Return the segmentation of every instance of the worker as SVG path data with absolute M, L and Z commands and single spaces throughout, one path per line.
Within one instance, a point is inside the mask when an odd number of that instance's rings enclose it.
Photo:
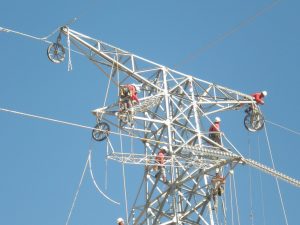
M 165 162 L 165 156 L 168 150 L 167 146 L 162 146 L 160 149 L 160 150 L 155 158 L 155 160 L 158 165 L 158 170 L 159 170 L 157 174 L 156 173 L 155 178 L 157 178 L 161 176 L 164 183 L 168 182 L 167 181 L 166 177 Z
M 117 220 L 117 224 L 120 225 L 124 225 L 124 221 L 123 218 L 118 218 Z
M 133 84 L 129 84 L 131 85 L 128 85 L 128 89 L 130 90 L 130 94 L 131 100 L 133 105 L 135 105 L 139 103 L 139 100 L 137 95 L 140 91 L 140 87 Z
M 256 104 L 263 105 L 264 105 L 264 97 L 267 96 L 267 91 L 261 91 L 263 92 L 258 92 L 250 95 L 252 96 L 256 103 Z M 249 109 L 248 107 L 245 111 L 246 113 L 250 113 L 253 109 L 253 105 L 249 104 Z
M 139 98 L 138 100 L 137 94 L 140 90 L 141 89 L 137 86 L 133 84 L 126 84 L 128 85 L 124 85 L 120 86 L 119 96 L 120 98 L 120 107 L 121 111 L 126 111 L 124 110 L 130 109 L 135 105 L 139 103 Z
M 218 203 L 218 197 L 216 196 L 221 196 L 223 194 L 224 190 L 225 178 L 221 176 L 219 172 L 219 167 L 218 169 L 217 167 L 215 176 L 211 179 L 211 183 L 212 187 L 211 192 L 212 198 L 214 202 L 213 209 L 217 209 Z
M 220 117 L 216 117 L 213 124 L 210 126 L 209 131 L 209 138 L 220 145 L 221 145 L 221 141 L 220 124 L 221 120 Z
M 263 92 L 258 92 L 250 95 L 253 97 L 257 104 L 263 105 L 264 103 L 264 97 L 267 96 L 267 91 L 261 91 Z

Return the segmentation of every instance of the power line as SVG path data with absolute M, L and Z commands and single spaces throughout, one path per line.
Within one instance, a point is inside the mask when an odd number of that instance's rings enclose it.
M 181 61 L 174 65 L 175 69 L 197 58 L 199 55 L 213 47 L 231 35 L 235 33 L 242 28 L 249 24 L 253 21 L 258 17 L 264 14 L 268 11 L 272 9 L 276 4 L 280 2 L 280 0 L 273 0 L 271 3 L 257 11 L 255 14 L 247 18 L 229 30 L 225 32 L 218 37 L 212 40 L 206 44 L 195 51 L 191 53 Z

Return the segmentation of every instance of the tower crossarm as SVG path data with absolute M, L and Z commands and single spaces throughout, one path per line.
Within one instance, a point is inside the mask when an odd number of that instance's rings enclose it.
M 170 95 L 170 100 L 185 105 L 189 102 L 197 102 L 200 111 L 207 114 L 207 115 L 221 110 L 238 109 L 243 105 L 252 104 L 256 104 L 250 95 L 218 85 L 172 69 L 121 49 L 114 46 L 80 33 L 65 26 L 61 28 L 61 33 L 67 37 L 70 42 L 103 72 L 103 67 L 111 70 L 105 74 L 111 73 L 110 79 L 112 79 L 116 85 L 120 85 L 126 82 L 136 82 L 144 85 L 142 90 L 147 91 L 146 97 L 157 93 L 162 93 Z M 211 109 L 211 105 L 216 106 L 216 108 Z M 165 75 L 165 82 L 162 80 Z M 167 89 L 163 86 L 167 85 Z
M 290 177 L 280 172 L 279 172 L 272 168 L 266 166 L 262 164 L 251 159 L 247 159 L 243 158 L 242 161 L 246 163 L 248 165 L 255 168 L 260 170 L 275 177 L 280 179 L 297 187 L 300 187 L 300 181 Z

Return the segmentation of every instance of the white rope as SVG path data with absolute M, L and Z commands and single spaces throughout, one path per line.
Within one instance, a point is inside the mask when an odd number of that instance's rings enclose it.
M 261 198 L 262 210 L 263 220 L 263 224 L 266 225 L 265 207 L 264 198 L 263 189 L 262 178 L 261 171 L 259 171 L 260 186 Z M 260 144 L 260 140 L 258 135 L 258 157 L 259 161 L 261 161 L 260 150 L 261 152 Z
M 49 35 L 45 37 L 38 37 L 31 35 L 16 31 L 6 28 L 0 27 L 0 32 L 14 33 L 15 34 L 27 37 L 28 38 L 30 38 L 36 40 L 45 42 L 49 44 L 53 43 L 47 40 L 47 39 Z
M 295 131 L 291 129 L 281 125 L 267 120 L 264 121 L 267 122 L 273 125 L 281 128 L 295 134 L 300 136 L 300 132 Z
M 54 119 L 42 116 L 40 116 L 32 114 L 25 113 L 8 109 L 2 108 L 0 108 L 0 111 L 7 112 L 15 114 L 24 116 L 33 118 L 38 119 L 49 121 L 66 125 L 78 127 L 87 129 L 92 130 L 96 129 L 93 127 L 82 125 L 65 121 Z M 128 137 L 132 137 L 132 135 L 127 135 L 119 132 L 115 132 L 111 131 L 108 133 L 118 135 L 120 135 Z M 139 139 L 143 139 L 137 136 L 133 136 L 133 137 Z M 98 130 L 100 130 L 99 128 Z
M 107 160 L 109 146 L 108 145 L 108 140 L 106 143 L 106 152 L 105 167 L 105 190 L 107 190 L 108 182 L 108 158 Z
M 235 197 L 235 203 L 236 207 L 237 215 L 238 224 L 240 225 L 240 217 L 239 213 L 240 215 L 239 210 L 239 208 L 237 196 L 237 192 L 236 187 L 234 174 L 232 174 L 233 181 L 233 185 Z
M 275 177 L 277 187 L 280 199 L 283 212 L 285 220 L 285 224 L 288 225 L 288 221 L 285 208 L 281 192 L 279 184 L 278 179 L 279 178 Z M 275 164 L 274 162 L 272 153 L 270 144 L 267 131 L 266 124 L 265 124 L 264 128 L 267 141 L 269 151 L 270 155 L 273 168 L 275 171 Z
M 17 31 L 2 27 L 0 27 L 0 32 L 13 33 L 17 35 L 19 35 L 29 38 L 39 41 L 45 42 L 46 43 L 50 44 L 54 43 L 48 40 L 47 39 L 56 33 L 60 28 L 60 27 L 56 29 L 48 35 L 44 37 L 38 37 L 24 33 Z M 65 48 L 75 53 L 80 55 L 84 55 L 83 53 L 73 50 L 69 48 Z
M 67 28 L 67 39 L 68 53 L 68 71 L 71 71 L 72 69 L 71 54 L 70 41 L 69 28 Z
M 120 205 L 120 203 L 116 201 L 115 201 L 109 197 L 100 189 L 95 180 L 92 170 L 91 155 L 91 150 L 90 150 L 88 159 L 89 165 L 90 174 L 94 184 L 97 189 L 101 195 L 105 197 L 106 199 L 115 204 Z
M 79 183 L 78 188 L 75 195 L 71 208 L 69 212 L 67 220 L 65 225 L 68 225 L 69 222 L 74 208 L 75 206 L 76 201 L 80 190 L 80 186 L 81 187 L 85 172 L 86 172 L 87 164 L 88 166 L 88 160 L 90 159 L 87 159 L 84 169 L 82 173 L 82 175 Z
M 250 209 L 250 213 L 249 218 L 250 216 L 251 225 L 254 225 L 254 219 L 253 206 L 252 191 L 253 193 L 252 188 L 252 168 L 250 167 L 248 168 L 249 176 L 249 193 Z M 249 131 L 248 134 L 248 148 L 249 158 L 251 158 L 251 151 L 250 142 Z
M 233 199 L 232 201 L 233 197 L 232 184 L 232 176 L 230 176 L 230 186 L 229 184 L 230 190 L 230 204 L 231 218 L 231 224 L 234 225 L 234 221 L 233 212 L 234 212 L 233 207 Z
M 129 220 L 128 215 L 129 217 L 128 210 L 128 206 L 127 193 L 126 184 L 126 180 L 125 167 L 123 159 L 122 162 L 122 175 L 124 194 L 125 205 L 126 217 L 126 223 L 129 224 Z M 123 155 L 123 142 L 122 135 L 118 136 L 120 137 L 120 142 L 121 152 Z M 117 65 L 117 70 L 118 84 L 119 84 L 120 80 L 120 76 L 118 67 L 118 63 Z M 121 135 L 121 130 L 119 126 L 119 132 Z M 119 85 L 118 86 L 118 94 L 119 92 L 119 87 L 120 89 Z M 117 56 L 117 60 L 118 62 L 118 58 Z

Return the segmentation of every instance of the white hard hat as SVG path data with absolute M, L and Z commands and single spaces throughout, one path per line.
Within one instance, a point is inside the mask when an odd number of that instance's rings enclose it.
M 262 91 L 263 96 L 267 96 L 267 91 Z
M 164 146 L 160 147 L 160 149 L 166 151 L 167 152 L 168 151 L 168 147 L 167 146 Z
M 215 122 L 221 122 L 221 121 L 220 117 L 216 117 L 215 120 Z
M 219 168 L 216 168 L 216 173 L 219 173 Z
M 140 92 L 140 87 L 138 86 L 134 86 L 136 87 L 136 91 L 139 92 Z
M 117 223 L 124 222 L 123 218 L 118 218 L 117 221 Z

